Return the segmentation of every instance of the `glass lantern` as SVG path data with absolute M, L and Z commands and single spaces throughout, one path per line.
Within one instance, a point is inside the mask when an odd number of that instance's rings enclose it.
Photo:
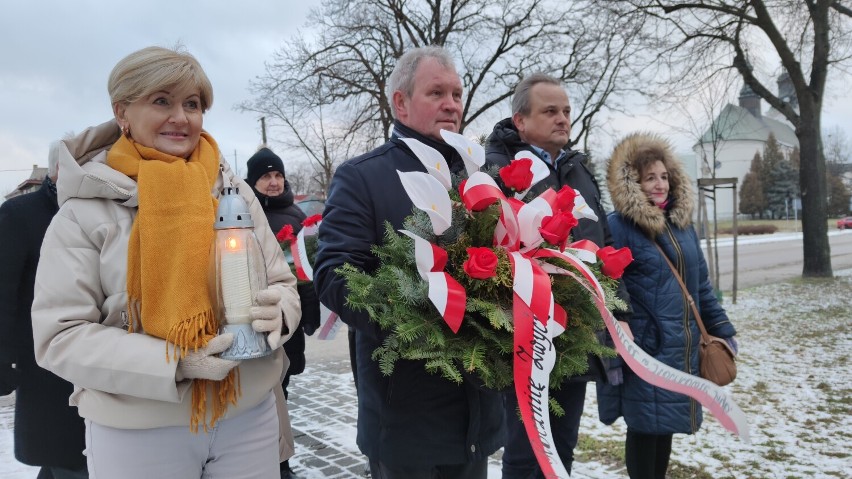
M 214 225 L 215 237 L 211 252 L 212 289 L 215 293 L 216 313 L 220 324 L 219 334 L 233 333 L 234 341 L 231 347 L 220 354 L 221 358 L 232 360 L 243 360 L 266 356 L 272 352 L 264 333 L 257 333 L 251 326 L 250 308 L 256 305 L 255 297 L 258 292 L 268 287 L 265 262 L 260 245 L 254 233 L 254 223 L 245 200 L 240 196 L 236 187 L 226 187 L 221 195 L 217 211 L 217 219 Z

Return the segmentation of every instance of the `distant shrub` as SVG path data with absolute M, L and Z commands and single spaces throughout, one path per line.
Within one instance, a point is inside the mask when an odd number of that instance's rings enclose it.
M 760 224 L 756 225 L 744 225 L 737 228 L 738 235 L 747 235 L 770 234 L 775 233 L 779 230 L 776 226 L 769 224 Z M 733 234 L 733 228 L 725 228 L 719 230 L 719 234 Z

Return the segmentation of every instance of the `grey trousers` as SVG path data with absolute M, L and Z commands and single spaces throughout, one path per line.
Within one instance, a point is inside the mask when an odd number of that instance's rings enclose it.
M 86 420 L 86 453 L 90 479 L 226 479 L 271 479 L 280 477 L 279 466 L 279 424 L 274 395 L 270 392 L 269 397 L 256 406 L 235 417 L 219 421 L 215 427 L 193 433 L 188 426 L 180 426 L 133 430 L 110 428 Z

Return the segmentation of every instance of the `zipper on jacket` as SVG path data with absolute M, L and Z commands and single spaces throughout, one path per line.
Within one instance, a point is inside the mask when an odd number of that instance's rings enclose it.
M 685 337 L 684 371 L 692 375 L 691 358 L 691 346 L 692 344 L 690 323 L 689 319 L 691 309 L 685 292 L 682 292 L 683 310 L 683 325 Z M 682 248 L 671 230 L 670 226 L 667 222 L 665 231 L 675 253 L 673 261 L 678 273 L 686 286 L 686 280 L 685 273 L 686 267 Z M 697 420 L 696 401 L 690 397 L 690 425 L 693 432 L 697 431 Z

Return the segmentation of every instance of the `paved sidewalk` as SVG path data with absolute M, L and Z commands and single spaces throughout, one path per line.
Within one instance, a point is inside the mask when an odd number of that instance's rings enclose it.
M 344 337 L 327 342 L 308 338 L 307 365 L 304 373 L 291 378 L 289 393 L 290 416 L 296 444 L 296 453 L 290 462 L 295 472 L 305 479 L 369 477 L 366 458 L 359 452 L 356 442 L 357 400 L 346 348 L 345 331 L 340 331 Z M 625 477 L 624 473 L 598 464 L 575 463 L 571 479 L 616 479 Z M 501 450 L 490 457 L 488 479 L 499 479 Z M 589 419 L 596 414 L 596 406 L 587 404 Z M 589 387 L 589 394 L 594 397 L 594 387 Z
M 296 444 L 296 455 L 290 462 L 294 470 L 309 478 L 347 478 L 368 477 L 366 457 L 359 453 L 356 443 L 357 399 L 348 359 L 309 364 L 304 374 L 293 377 L 289 388 L 289 403 L 291 420 Z M 489 477 L 499 477 L 499 452 L 491 458 L 489 466 Z

